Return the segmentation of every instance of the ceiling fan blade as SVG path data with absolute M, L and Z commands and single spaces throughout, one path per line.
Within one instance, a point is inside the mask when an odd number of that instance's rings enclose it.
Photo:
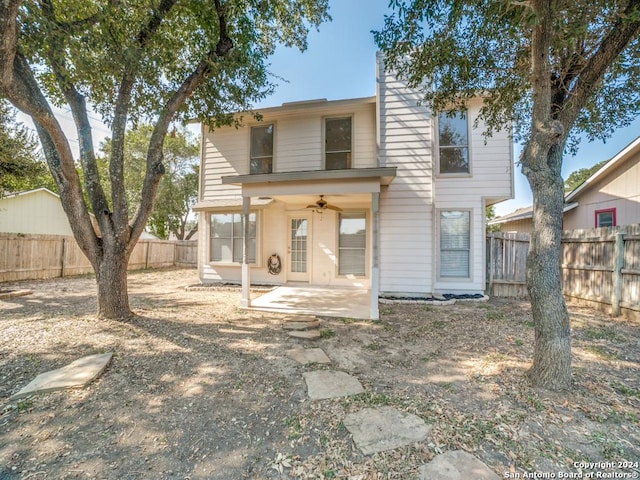
M 318 208 L 318 205 L 312 204 L 310 205 L 308 205 L 304 208 L 310 209 L 314 209 Z
M 328 209 L 333 210 L 339 212 L 343 211 L 342 210 L 341 208 L 333 205 L 326 205 L 325 208 Z

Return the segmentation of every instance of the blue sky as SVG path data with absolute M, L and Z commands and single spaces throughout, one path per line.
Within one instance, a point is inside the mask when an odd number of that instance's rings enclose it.
M 320 26 L 319 31 L 312 32 L 308 38 L 308 49 L 302 53 L 295 49 L 279 48 L 271 61 L 271 72 L 286 79 L 289 83 L 281 83 L 274 94 L 258 106 L 277 106 L 284 102 L 321 98 L 333 99 L 354 98 L 375 95 L 375 56 L 376 48 L 371 31 L 382 29 L 385 13 L 389 13 L 388 0 L 330 0 L 330 13 L 333 20 Z M 612 157 L 640 134 L 640 117 L 628 127 L 619 130 L 604 143 L 582 141 L 576 156 L 566 155 L 563 162 L 563 174 L 565 178 L 573 171 Z M 531 192 L 526 179 L 515 166 L 515 199 L 496 205 L 497 215 L 503 215 L 520 207 L 531 204 Z M 514 159 L 519 158 L 520 146 L 516 144 Z
M 389 13 L 388 0 L 330 0 L 330 13 L 333 20 L 320 26 L 319 31 L 312 31 L 308 37 L 308 49 L 302 53 L 295 49 L 279 47 L 271 60 L 271 73 L 287 81 L 278 80 L 279 86 L 273 94 L 260 103 L 258 107 L 277 106 L 284 102 L 326 98 L 330 100 L 371 96 L 375 95 L 375 58 L 376 48 L 371 31 L 382 29 L 385 13 Z M 583 141 L 576 156 L 566 156 L 563 163 L 563 173 L 565 177 L 576 169 L 590 166 L 602 160 L 611 158 L 640 134 L 640 117 L 632 125 L 616 132 L 606 143 L 600 142 L 587 143 Z M 515 166 L 515 199 L 496 205 L 496 211 L 500 216 L 522 206 L 531 204 L 531 194 L 527 181 Z M 94 136 L 97 144 L 109 131 L 93 114 Z M 70 113 L 63 113 L 59 116 L 67 131 L 73 131 Z M 514 158 L 518 159 L 520 147 L 516 145 Z

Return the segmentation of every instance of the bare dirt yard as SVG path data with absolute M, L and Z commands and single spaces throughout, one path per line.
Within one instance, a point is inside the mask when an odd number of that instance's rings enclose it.
M 586 308 L 571 307 L 575 387 L 563 394 L 532 390 L 524 376 L 532 355 L 534 332 L 528 303 L 495 299 L 485 303 L 461 303 L 445 307 L 423 305 L 381 305 L 381 321 L 322 318 L 322 338 L 312 343 L 288 338 L 282 327 L 284 315 L 238 309 L 240 291 L 233 288 L 213 288 L 198 292 L 183 289 L 198 282 L 195 270 L 161 270 L 130 273 L 130 299 L 137 316 L 125 322 L 95 320 L 94 278 L 88 277 L 23 282 L 2 287 L 31 288 L 33 295 L 0 300 L 0 479 L 352 479 L 412 479 L 419 467 L 441 452 L 463 448 L 487 464 L 501 478 L 637 478 L 640 458 L 640 323 L 611 318 Z M 365 407 L 387 405 L 422 417 L 432 428 L 427 441 L 370 456 L 360 454 L 342 422 L 346 414 Z M 101 377 L 84 389 L 55 392 L 9 402 L 9 397 L 40 373 L 63 366 L 82 356 L 113 351 L 113 361 Z M 308 398 L 302 372 L 330 368 L 345 371 L 359 379 L 366 391 L 358 396 L 312 402 Z M 287 350 L 302 346 L 321 347 L 333 361 L 331 366 L 300 365 L 287 357 Z

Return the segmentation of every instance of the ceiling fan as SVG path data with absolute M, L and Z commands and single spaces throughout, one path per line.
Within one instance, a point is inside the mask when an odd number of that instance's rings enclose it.
M 321 194 L 319 200 L 314 204 L 309 205 L 305 208 L 314 210 L 317 213 L 322 213 L 326 210 L 333 210 L 339 212 L 343 210 L 336 206 L 328 204 L 323 198 L 325 196 Z

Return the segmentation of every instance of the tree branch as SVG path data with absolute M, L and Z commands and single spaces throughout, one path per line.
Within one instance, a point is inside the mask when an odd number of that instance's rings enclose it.
M 17 108 L 31 116 L 33 120 L 43 147 L 46 159 L 59 191 L 65 211 L 68 216 L 72 230 L 80 246 L 90 259 L 95 258 L 100 258 L 100 252 L 98 239 L 95 233 L 84 201 L 79 179 L 75 166 L 72 153 L 65 135 L 38 85 L 32 72 L 25 58 L 18 54 L 14 60 L 13 76 L 14 81 L 7 91 L 7 97 Z
M 632 39 L 640 33 L 640 0 L 630 0 L 625 9 L 619 16 L 612 28 L 602 39 L 595 53 L 585 62 L 581 72 L 569 94 L 566 106 L 558 115 L 558 119 L 567 129 L 574 124 L 580 112 L 600 84 L 608 67 L 624 49 Z M 628 18 L 636 18 L 632 21 Z
M 46 50 L 49 62 L 59 87 L 71 109 L 79 141 L 80 157 L 84 173 L 84 184 L 96 218 L 103 234 L 113 230 L 109 213 L 109 207 L 100 180 L 96 162 L 91 127 L 88 116 L 85 99 L 74 86 L 71 80 L 64 56 L 65 37 L 56 35 L 56 41 L 51 43 Z M 52 23 L 59 24 L 56 20 L 53 5 L 50 0 L 43 0 L 42 14 Z
M 123 242 L 129 242 L 128 215 L 124 181 L 124 142 L 131 95 L 135 81 L 136 72 L 140 62 L 144 48 L 157 30 L 168 13 L 175 4 L 177 0 L 162 0 L 158 8 L 153 13 L 148 21 L 141 29 L 136 38 L 136 47 L 131 47 L 129 60 L 124 72 L 119 88 L 114 110 L 114 116 L 112 126 L 112 150 L 109 168 L 112 192 L 113 221 L 117 237 Z
M 223 58 L 233 49 L 233 42 L 227 32 L 226 23 L 225 6 L 221 4 L 219 0 L 215 0 L 215 4 L 219 22 L 219 38 L 215 49 L 208 52 L 205 57 L 185 80 L 168 101 L 161 113 L 152 133 L 149 145 L 147 159 L 147 167 L 141 195 L 141 201 L 131 225 L 131 241 L 136 241 L 143 230 L 152 209 L 156 191 L 160 178 L 164 171 L 162 164 L 162 152 L 164 141 L 168 128 L 176 113 L 193 92 L 209 75 L 216 58 Z
M 13 81 L 13 68 L 17 47 L 18 32 L 17 27 L 17 16 L 22 0 L 2 0 L 0 3 L 0 32 L 2 32 L 0 39 L 0 93 L 4 93 L 9 88 Z

